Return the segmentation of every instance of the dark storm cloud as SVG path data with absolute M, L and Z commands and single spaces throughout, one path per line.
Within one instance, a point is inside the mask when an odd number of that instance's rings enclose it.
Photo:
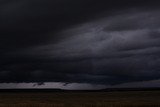
M 0 22 L 0 36 L 1 34 L 0 43 L 1 52 L 0 71 L 0 82 L 35 82 L 39 83 L 48 82 L 62 82 L 71 83 L 75 82 L 80 83 L 107 84 L 116 84 L 130 82 L 158 79 L 160 78 L 159 65 L 160 67 L 160 20 L 160 10 L 158 6 L 159 5 L 158 1 L 130 0 L 131 1 L 124 0 L 120 1 L 108 0 L 56 0 L 52 1 L 48 0 L 19 0 L 15 1 L 10 0 L 6 1 L 1 1 Z
M 0 2 L 0 17 L 0 29 L 1 27 L 0 32 L 1 38 L 0 43 L 1 53 L 5 53 L 7 51 L 13 50 L 30 46 L 38 45 L 47 43 L 49 38 L 53 37 L 53 33 L 52 36 L 47 34 L 51 32 L 55 33 L 60 30 L 62 30 L 62 29 L 73 25 L 91 20 L 99 16 L 103 11 L 107 11 L 107 13 L 112 13 L 114 10 L 123 8 L 134 7 L 134 3 L 137 6 L 143 6 L 147 7 L 151 4 L 150 8 L 154 7 L 156 9 L 155 2 L 154 6 L 151 1 L 145 1 L 145 4 L 143 4 L 143 0 L 138 1 L 132 0 L 128 2 L 124 0 L 120 1 L 107 0 L 99 0 L 101 1 L 93 0 L 77 0 L 79 1 L 71 0 L 60 0 L 62 1 L 56 0 L 9 0 L 3 1 L 5 0 L 1 1 Z M 54 41 L 56 41 L 59 37 L 61 40 L 61 36 L 54 36 Z

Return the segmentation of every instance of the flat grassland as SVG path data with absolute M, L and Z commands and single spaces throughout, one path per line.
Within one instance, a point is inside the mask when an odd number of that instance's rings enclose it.
M 160 107 L 160 91 L 123 91 L 121 92 L 8 92 L 10 93 L 5 92 L 1 92 L 0 95 L 0 107 Z

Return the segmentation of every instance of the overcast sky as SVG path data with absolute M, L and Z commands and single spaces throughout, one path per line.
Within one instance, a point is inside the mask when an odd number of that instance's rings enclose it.
M 160 78 L 160 2 L 156 0 L 82 0 L 1 0 L 0 3 L 0 88 L 20 88 L 35 87 L 45 88 L 43 87 L 70 89 L 80 89 L 84 88 L 91 89 L 97 89 L 101 88 L 122 86 L 129 87 L 155 87 L 159 86 L 158 82 Z

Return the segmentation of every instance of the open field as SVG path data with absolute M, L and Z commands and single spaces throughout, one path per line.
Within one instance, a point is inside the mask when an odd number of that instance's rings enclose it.
M 118 92 L 114 91 L 116 92 L 8 92 L 10 93 L 4 92 L 0 92 L 0 107 L 160 107 L 160 91 L 124 91 Z

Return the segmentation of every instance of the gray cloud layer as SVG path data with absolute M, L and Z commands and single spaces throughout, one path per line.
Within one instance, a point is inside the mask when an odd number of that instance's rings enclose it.
M 46 75 L 46 78 L 57 81 L 60 77 L 63 82 L 89 82 L 107 84 L 114 84 L 133 81 L 150 80 L 159 78 L 159 64 L 160 60 L 159 57 L 160 47 L 159 49 L 160 41 L 159 35 L 160 33 L 160 29 L 158 23 L 159 17 L 156 15 L 160 12 L 154 11 L 148 11 L 150 12 L 141 11 L 143 12 L 125 13 L 108 18 L 105 18 L 94 21 L 88 22 L 69 29 L 67 29 L 59 34 L 57 35 L 63 35 L 67 37 L 55 43 L 44 46 L 40 46 L 30 49 L 24 51 L 24 54 L 29 55 L 36 57 L 37 56 L 43 59 L 49 60 L 52 62 L 41 62 L 39 66 L 38 65 L 39 71 L 32 71 L 32 75 L 38 76 L 37 78 Z
M 95 5 L 91 6 L 91 10 L 86 7 L 82 10 L 74 6 L 68 9 L 67 5 L 63 4 L 69 11 L 56 7 L 60 12 L 55 10 L 53 16 L 50 12 L 52 7 L 43 9 L 43 11 L 36 9 L 32 12 L 36 15 L 26 13 L 31 10 L 20 12 L 15 16 L 16 20 L 13 17 L 9 25 L 13 29 L 12 25 L 18 22 L 18 24 L 14 30 L 20 30 L 12 35 L 16 37 L 9 39 L 10 43 L 6 42 L 8 39 L 4 38 L 3 45 L 9 43 L 8 47 L 2 48 L 2 56 L 0 76 L 0 82 L 51 82 L 82 83 L 105 84 L 105 85 L 112 84 L 129 83 L 127 82 L 144 81 L 158 79 L 160 78 L 159 65 L 160 67 L 160 21 L 159 8 L 147 5 L 150 8 L 146 8 L 145 5 L 140 6 L 132 6 L 124 8 L 117 6 L 118 9 L 112 10 L 112 7 L 104 8 L 97 10 L 92 9 Z M 3 5 L 4 6 L 2 14 L 4 18 L 6 18 L 5 14 L 11 15 L 15 13 L 14 9 L 21 8 L 28 8 L 28 4 L 30 7 L 30 2 L 24 1 L 23 2 L 19 1 L 19 2 L 7 4 L 7 6 Z M 32 18 L 36 20 L 39 15 L 40 17 L 40 21 L 44 23 L 38 23 L 38 21 L 33 22 Z M 97 14 L 89 14 L 86 19 L 84 17 L 93 10 Z M 22 29 L 28 30 L 26 36 L 22 36 L 24 31 Z M 65 17 L 64 23 L 57 19 Z M 27 20 L 31 20 L 32 28 Z M 6 8 L 8 5 L 12 5 L 13 7 Z M 4 31 L 6 23 L 5 23 L 2 30 Z M 74 7 L 77 11 L 71 11 Z M 19 40 L 18 43 L 11 40 Z M 83 0 L 79 3 L 85 4 Z M 103 7 L 101 3 L 97 5 Z M 25 21 L 22 17 L 24 13 Z M 70 18 L 75 20 L 71 22 Z M 6 36 L 10 37 L 11 33 Z M 86 1 L 90 4 L 90 0 Z M 23 26 L 21 30 L 19 26 Z M 79 14 L 83 11 L 84 14 Z M 49 1 L 46 2 L 48 6 Z M 38 2 L 40 6 L 41 2 Z M 58 16 L 62 14 L 62 17 Z M 79 19 L 78 16 L 82 16 Z M 93 16 L 93 18 L 89 17 L 89 16 Z M 22 21 L 24 25 L 21 25 Z M 42 32 L 38 31 L 42 29 Z M 32 43 L 29 43 L 30 39 Z M 22 46 L 23 42 L 25 46 Z M 57 3 L 62 3 L 54 1 Z M 49 29 L 49 32 L 46 30 Z

